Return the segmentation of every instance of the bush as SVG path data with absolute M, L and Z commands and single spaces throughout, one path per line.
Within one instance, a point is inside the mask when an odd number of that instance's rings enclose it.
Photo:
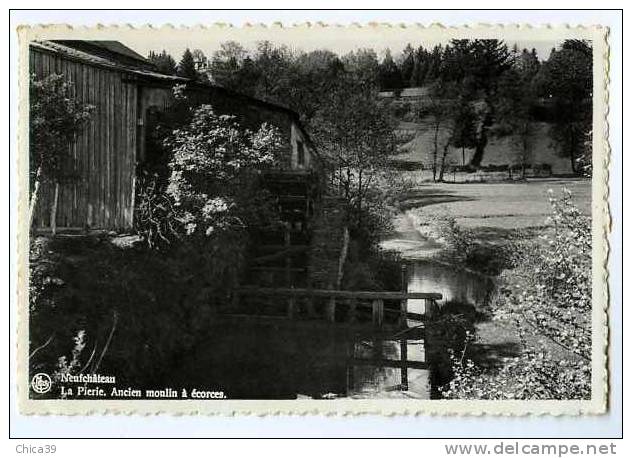
M 142 244 L 124 247 L 117 246 L 106 236 L 35 238 L 31 244 L 31 259 L 29 331 L 30 349 L 29 368 L 32 373 L 43 372 L 58 376 L 64 373 L 99 373 L 117 376 L 117 382 L 141 387 L 149 385 L 160 386 L 170 381 L 183 356 L 192 349 L 206 330 L 213 312 L 229 291 L 229 272 L 219 272 L 216 260 L 227 253 L 199 250 L 186 244 L 159 252 Z M 232 260 L 236 270 L 241 261 L 237 258 Z M 49 394 L 54 397 L 58 394 L 53 390 Z
M 148 173 L 144 174 L 139 181 L 136 223 L 138 232 L 151 247 L 161 247 L 179 238 L 196 239 L 204 244 L 212 240 L 214 235 L 222 231 L 242 231 L 254 223 L 275 217 L 268 194 L 260 190 L 258 177 L 261 170 L 276 164 L 284 143 L 277 129 L 264 123 L 256 133 L 244 128 L 237 123 L 234 116 L 215 114 L 211 105 L 204 105 L 192 110 L 191 121 L 173 130 L 162 142 L 168 151 L 167 177 Z
M 550 233 L 541 234 L 541 244 L 525 243 L 517 245 L 516 256 L 517 267 L 501 276 L 497 303 L 491 306 L 497 320 L 513 323 L 521 340 L 523 351 L 519 357 L 509 359 L 498 372 L 485 371 L 466 358 L 464 352 L 452 354 L 454 379 L 441 389 L 445 398 L 472 399 L 585 399 L 591 397 L 591 229 L 590 218 L 582 215 L 572 201 L 571 192 L 565 189 L 561 197 L 549 196 L 553 211 Z
M 453 263 L 465 265 L 474 248 L 474 242 L 473 237 L 470 231 L 460 226 L 452 215 L 446 214 L 439 214 L 433 216 L 429 221 L 430 229 L 434 239 L 441 243 L 445 246 L 443 257 Z

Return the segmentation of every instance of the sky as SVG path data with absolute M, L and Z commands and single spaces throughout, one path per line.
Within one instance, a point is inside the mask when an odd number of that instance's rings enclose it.
M 435 33 L 425 38 L 420 38 L 419 34 L 402 33 L 402 30 L 388 31 L 384 33 L 359 28 L 349 33 L 348 29 L 327 28 L 320 33 L 293 33 L 294 29 L 274 30 L 270 28 L 263 30 L 253 27 L 252 31 L 242 28 L 227 28 L 219 33 L 215 30 L 211 33 L 203 34 L 182 33 L 177 28 L 170 33 L 160 33 L 160 40 L 150 39 L 151 34 L 126 34 L 122 42 L 143 56 L 147 56 L 150 51 L 160 51 L 164 49 L 178 61 L 186 48 L 202 50 L 207 57 L 212 55 L 222 42 L 233 40 L 239 42 L 247 49 L 254 49 L 258 41 L 268 40 L 276 44 L 283 44 L 294 50 L 310 51 L 316 49 L 328 49 L 342 55 L 359 48 L 372 48 L 382 57 L 387 48 L 397 57 L 409 42 L 414 46 L 422 45 L 427 48 L 431 48 L 438 44 L 446 44 L 452 38 Z M 548 58 L 551 49 L 561 44 L 561 39 L 523 40 L 506 39 L 505 41 L 511 48 L 515 42 L 519 48 L 535 48 L 541 60 Z

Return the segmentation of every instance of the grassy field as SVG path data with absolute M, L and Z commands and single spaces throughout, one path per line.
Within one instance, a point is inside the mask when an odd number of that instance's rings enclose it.
M 548 199 L 550 190 L 555 195 L 560 195 L 563 188 L 570 189 L 576 203 L 583 214 L 590 215 L 591 209 L 591 182 L 585 179 L 534 179 L 524 182 L 502 183 L 465 183 L 461 184 L 441 183 L 420 185 L 409 191 L 405 197 L 403 204 L 405 210 L 422 209 L 417 211 L 429 216 L 446 213 L 455 217 L 460 225 L 470 228 L 483 227 L 489 228 L 512 229 L 544 226 L 551 210 Z
M 492 244 L 501 243 L 514 235 L 517 229 L 536 234 L 542 229 L 546 230 L 547 220 L 552 210 L 548 199 L 550 189 L 554 196 L 560 196 L 563 188 L 570 189 L 576 204 L 584 215 L 591 215 L 591 182 L 585 179 L 534 179 L 524 182 L 502 183 L 431 183 L 418 185 L 408 191 L 402 200 L 402 213 L 395 218 L 393 234 L 381 244 L 386 249 L 399 251 L 405 259 L 429 259 L 441 254 L 442 245 L 437 243 L 428 232 L 428 222 L 439 215 L 450 215 L 454 217 L 458 225 L 471 230 L 472 235 L 477 238 L 479 242 Z
M 591 215 L 591 181 L 586 179 L 535 179 L 524 182 L 502 183 L 431 183 L 416 185 L 407 192 L 403 200 L 403 213 L 395 219 L 395 235 L 383 244 L 385 248 L 398 250 L 406 259 L 442 260 L 445 248 L 433 237 L 430 223 L 436 216 L 447 215 L 453 216 L 460 227 L 466 228 L 480 246 L 493 246 L 500 247 L 520 233 L 528 238 L 529 242 L 539 243 L 537 236 L 552 230 L 547 220 L 552 214 L 549 196 L 561 196 L 563 187 L 569 189 L 578 208 L 585 215 Z M 469 347 L 467 357 L 475 361 L 478 365 L 492 370 L 503 365 L 505 359 L 517 356 L 523 351 L 516 324 L 487 318 L 474 323 L 477 340 Z M 565 359 L 573 361 L 578 358 L 541 335 L 525 337 L 534 348 L 540 348 L 555 360 Z M 470 269 L 483 271 L 482 265 L 469 265 Z

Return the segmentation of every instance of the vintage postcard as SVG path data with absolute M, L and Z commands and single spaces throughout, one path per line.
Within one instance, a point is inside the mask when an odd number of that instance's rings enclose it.
M 600 414 L 608 410 L 608 128 L 608 30 L 604 27 L 485 25 L 462 27 L 374 24 L 340 26 L 323 24 L 215 26 L 193 28 L 29 26 L 19 28 L 20 47 L 18 379 L 19 411 L 30 414 L 146 413 L 209 414 Z

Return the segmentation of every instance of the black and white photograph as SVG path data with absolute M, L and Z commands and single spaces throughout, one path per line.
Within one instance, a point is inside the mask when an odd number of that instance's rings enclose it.
M 597 28 L 501 29 L 328 28 L 321 25 L 301 28 L 117 29 L 25 28 L 21 36 L 22 208 L 22 371 L 18 376 L 29 411 L 63 413 L 65 403 L 80 410 L 158 402 L 167 409 L 234 410 L 232 401 L 290 401 L 328 412 L 378 409 L 393 403 L 395 411 L 470 411 L 469 401 L 485 401 L 482 412 L 520 413 L 561 409 L 599 412 L 605 409 L 606 244 L 605 29 Z

